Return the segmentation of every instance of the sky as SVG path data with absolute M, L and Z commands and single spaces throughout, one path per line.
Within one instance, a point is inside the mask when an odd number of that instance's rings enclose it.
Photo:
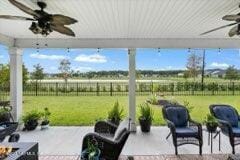
M 57 73 L 59 64 L 61 60 L 66 58 L 70 60 L 72 69 L 75 71 L 86 72 L 90 71 L 115 70 L 128 70 L 128 58 L 127 49 L 99 49 L 101 50 L 95 49 L 40 49 L 38 52 L 37 49 L 24 49 L 23 54 L 23 61 L 26 66 L 30 72 L 33 71 L 33 66 L 39 63 L 44 69 L 44 73 Z M 189 49 L 160 49 L 152 48 L 150 49 L 137 49 L 136 62 L 136 68 L 139 70 L 174 70 L 181 69 L 181 70 L 186 68 L 187 59 L 190 53 L 194 52 L 202 56 L 203 51 L 199 49 L 191 49 L 189 53 Z M 206 68 L 211 69 L 215 68 L 226 69 L 228 66 L 233 65 L 240 70 L 240 53 L 239 49 L 206 49 Z M 8 49 L 6 46 L 0 45 L 0 63 L 8 63 L 9 61 Z

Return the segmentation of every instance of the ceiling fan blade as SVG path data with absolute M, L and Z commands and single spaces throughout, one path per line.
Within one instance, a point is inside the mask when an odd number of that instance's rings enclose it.
M 227 15 L 223 17 L 222 16 L 222 20 L 231 21 L 236 21 L 240 19 L 240 15 Z
M 236 21 L 235 23 L 233 23 L 219 27 L 208 31 L 200 34 L 200 35 L 204 35 L 209 33 L 212 32 L 216 31 L 220 29 L 226 28 L 227 27 L 238 24 Z
M 0 19 L 4 19 L 15 20 L 21 20 L 34 21 L 34 19 L 20 16 L 16 16 L 6 15 L 0 15 Z
M 51 29 L 58 32 L 66 35 L 75 37 L 75 33 L 69 28 L 62 25 L 51 25 Z
M 238 26 L 235 26 L 231 29 L 230 30 L 228 34 L 229 34 L 229 37 L 234 37 L 232 36 L 237 35 L 238 31 Z
M 52 14 L 52 22 L 53 24 L 57 24 L 68 25 L 73 24 L 77 22 L 79 22 L 73 18 L 66 16 L 58 14 L 54 14 L 53 16 Z
M 39 17 L 40 15 L 30 8 L 15 0 L 8 0 L 9 2 L 24 12 L 30 15 L 34 16 Z

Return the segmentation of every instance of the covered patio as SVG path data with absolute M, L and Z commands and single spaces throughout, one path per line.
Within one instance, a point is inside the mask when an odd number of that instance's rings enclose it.
M 32 132 L 20 132 L 21 136 L 20 142 L 30 142 L 35 141 L 39 142 L 39 149 L 40 155 L 59 155 L 57 156 L 66 155 L 70 156 L 75 155 L 79 155 L 81 148 L 82 140 L 84 136 L 88 133 L 93 132 L 93 127 L 51 127 L 49 130 L 41 131 L 38 129 Z M 172 144 L 172 140 L 171 136 L 168 140 L 165 139 L 169 132 L 169 129 L 166 127 L 152 127 L 151 133 L 142 133 L 137 126 L 138 132 L 131 134 L 122 152 L 121 156 L 151 156 L 170 155 L 174 155 L 174 148 Z M 219 150 L 219 137 L 216 137 L 213 141 L 213 155 L 227 155 L 231 153 L 231 148 L 228 137 L 221 134 L 220 151 Z M 179 154 L 182 155 L 190 154 L 191 155 L 198 155 L 198 146 L 186 145 L 179 148 Z M 203 142 L 204 140 L 203 149 L 203 155 L 211 155 L 211 147 L 208 143 L 208 132 L 204 131 L 203 134 Z M 236 147 L 236 150 L 239 150 L 239 147 Z
M 136 56 L 137 48 L 195 48 L 199 49 L 214 48 L 240 48 L 240 41 L 239 37 L 229 38 L 227 34 L 228 29 L 223 29 L 201 37 L 200 34 L 206 31 L 219 26 L 228 24 L 228 22 L 220 19 L 225 15 L 238 13 L 240 9 L 238 8 L 239 2 L 235 0 L 213 0 L 215 1 L 203 0 L 199 1 L 193 0 L 132 0 L 105 0 L 101 1 L 97 0 L 75 0 L 61 1 L 53 0 L 47 2 L 48 6 L 45 10 L 51 13 L 65 14 L 78 20 L 78 23 L 70 26 L 77 36 L 73 38 L 65 36 L 55 32 L 46 37 L 38 36 L 28 30 L 30 23 L 21 21 L 0 20 L 0 43 L 8 47 L 10 58 L 10 98 L 13 109 L 13 114 L 15 121 L 19 121 L 22 114 L 23 101 L 22 70 L 22 60 L 23 50 L 27 48 L 61 48 L 65 49 L 86 48 L 127 48 L 129 59 L 129 84 L 128 117 L 131 118 L 131 129 L 132 133 L 122 153 L 124 155 L 150 155 L 173 154 L 173 149 L 170 140 L 164 140 L 169 130 L 165 127 L 153 127 L 151 134 L 143 135 L 136 126 L 136 97 L 135 93 L 136 75 Z M 35 141 L 39 143 L 41 154 L 50 154 L 57 155 L 61 154 L 68 155 L 78 154 L 81 150 L 82 138 L 87 133 L 93 131 L 93 127 L 53 127 L 43 132 L 20 132 L 21 136 L 21 142 Z M 2 0 L 0 3 L 0 15 L 8 15 L 29 16 L 10 4 L 7 0 Z M 221 154 L 231 153 L 227 137 L 222 136 L 222 150 L 219 152 L 217 148 L 217 139 L 214 140 L 214 153 Z M 188 154 L 197 154 L 197 148 L 184 146 L 178 152 Z M 36 0 L 22 0 L 21 2 L 31 7 L 37 9 Z M 207 144 L 207 134 L 204 132 L 204 146 L 203 153 L 208 155 L 210 150 Z

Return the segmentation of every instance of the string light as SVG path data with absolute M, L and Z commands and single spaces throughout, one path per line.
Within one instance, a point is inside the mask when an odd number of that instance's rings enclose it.
M 222 53 L 221 52 L 221 48 L 218 49 L 218 54 Z
M 158 53 L 162 52 L 161 51 L 161 48 L 158 48 Z
M 97 48 L 97 52 L 99 55 L 100 51 L 100 48 Z
M 36 43 L 37 48 L 36 46 L 36 52 L 39 53 L 39 43 Z
M 191 51 L 191 48 L 188 48 L 188 53 L 192 52 Z
M 70 48 L 68 46 L 67 51 L 69 54 L 70 52 Z

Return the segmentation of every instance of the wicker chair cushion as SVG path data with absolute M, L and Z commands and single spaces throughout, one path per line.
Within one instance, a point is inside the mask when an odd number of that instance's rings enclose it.
M 127 120 L 123 120 L 119 125 L 114 135 L 114 136 L 113 140 L 116 141 L 120 139 L 122 135 L 122 134 L 128 130 L 129 120 L 125 119 Z
M 182 127 L 180 128 L 176 128 L 176 131 L 177 137 L 197 137 L 198 135 L 198 131 L 196 129 L 187 127 Z
M 234 110 L 235 109 L 230 108 L 232 107 L 222 106 L 215 106 L 213 110 L 216 117 L 219 119 L 227 121 L 234 127 L 238 127 L 238 116 Z
M 232 130 L 235 137 L 240 137 L 240 128 L 234 127 L 233 126 Z
M 182 107 L 167 107 L 166 109 L 167 119 L 168 119 L 174 123 L 176 127 L 185 127 L 187 126 L 188 118 L 188 114 L 186 109 Z

